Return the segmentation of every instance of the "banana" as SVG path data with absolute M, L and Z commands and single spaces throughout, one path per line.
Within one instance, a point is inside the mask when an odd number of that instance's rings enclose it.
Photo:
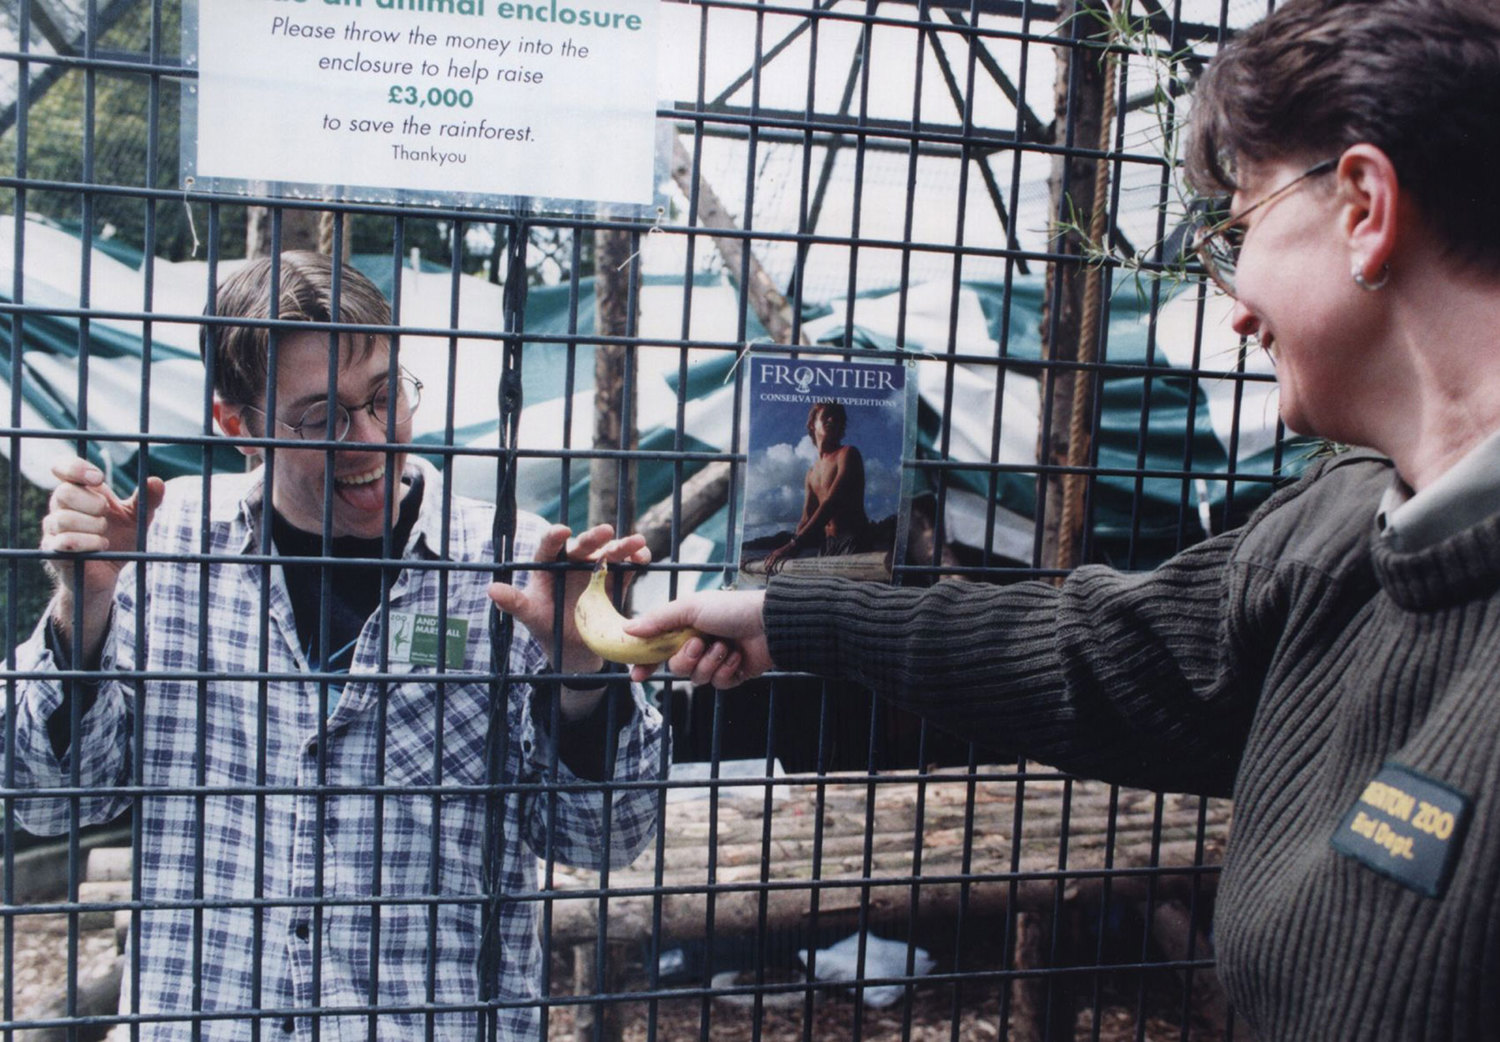
M 603 561 L 593 573 L 588 586 L 578 599 L 574 611 L 575 626 L 584 644 L 607 661 L 629 665 L 662 662 L 669 658 L 698 631 L 690 627 L 673 630 L 648 639 L 625 634 L 623 627 L 625 620 L 611 601 L 606 587 L 607 565 Z

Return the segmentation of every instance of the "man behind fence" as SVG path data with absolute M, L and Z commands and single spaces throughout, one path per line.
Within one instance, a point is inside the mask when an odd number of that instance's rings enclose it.
M 352 330 L 291 329 L 272 336 L 266 319 L 388 327 L 389 305 L 367 279 L 314 253 L 253 261 L 221 285 L 214 314 L 260 320 L 258 325 L 211 324 L 203 334 L 219 427 L 262 465 L 249 473 L 150 482 L 123 502 L 85 460 L 60 464 L 41 548 L 82 557 L 56 561 L 57 595 L 18 658 L 13 761 L 15 786 L 80 791 L 14 801 L 26 829 L 52 835 L 134 809 L 139 827 L 140 914 L 134 924 L 121 1011 L 140 1015 L 146 1039 L 269 1037 L 474 1039 L 481 1002 L 492 1001 L 501 1039 L 538 1039 L 541 966 L 536 900 L 538 856 L 589 867 L 628 864 L 651 837 L 656 795 L 643 787 L 602 793 L 591 781 L 656 779 L 664 762 L 662 718 L 636 691 L 511 682 L 503 712 L 490 713 L 489 587 L 494 507 L 445 493 L 441 472 L 405 451 L 421 386 L 397 366 L 389 337 Z M 561 649 L 553 649 L 555 572 L 534 569 L 497 593 L 518 621 L 508 663 L 511 674 L 599 672 L 603 664 L 576 640 L 570 610 L 587 573 L 568 573 Z M 645 561 L 644 539 L 599 526 L 578 536 L 523 513 L 513 540 L 513 560 Z M 147 522 L 144 565 L 91 556 L 137 546 L 137 527 Z M 98 675 L 73 684 L 54 674 L 79 666 Z

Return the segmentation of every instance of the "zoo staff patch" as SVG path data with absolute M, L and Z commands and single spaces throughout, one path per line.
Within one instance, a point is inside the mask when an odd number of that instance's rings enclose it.
M 390 616 L 389 662 L 434 666 L 438 663 L 439 631 L 444 621 L 447 637 L 444 648 L 447 669 L 463 669 L 469 628 L 468 620 L 448 617 L 445 621 L 432 614 L 391 611 Z
M 1404 886 L 1429 897 L 1441 897 L 1445 891 L 1462 844 L 1470 810 L 1469 797 L 1402 766 L 1387 763 L 1366 786 L 1342 820 L 1331 841 L 1333 848 Z

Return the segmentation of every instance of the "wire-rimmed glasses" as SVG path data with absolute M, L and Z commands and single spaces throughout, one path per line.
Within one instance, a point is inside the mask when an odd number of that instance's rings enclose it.
M 1250 214 L 1282 197 L 1309 178 L 1333 171 L 1338 161 L 1335 157 L 1317 163 L 1259 200 L 1236 213 L 1230 213 L 1231 197 L 1225 196 L 1203 198 L 1195 202 L 1189 218 L 1191 242 L 1206 272 L 1219 288 L 1231 296 L 1235 296 L 1234 280 L 1245 232 L 1244 219 Z
M 333 410 L 332 441 L 342 441 L 347 437 L 355 412 L 368 412 L 373 421 L 383 426 L 393 416 L 395 424 L 403 425 L 409 422 L 419 404 L 423 384 L 403 367 L 396 382 L 396 395 L 393 414 L 389 382 L 382 383 L 380 389 L 366 402 L 350 407 L 336 401 L 319 401 L 308 407 L 294 424 L 276 418 L 278 424 L 303 439 L 320 440 L 330 437 L 329 410 Z M 244 409 L 266 416 L 265 410 L 245 404 Z

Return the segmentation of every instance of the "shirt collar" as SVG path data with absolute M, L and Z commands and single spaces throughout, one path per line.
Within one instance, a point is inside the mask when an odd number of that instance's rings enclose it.
M 1483 440 L 1425 489 L 1416 493 L 1397 476 L 1382 497 L 1376 517 L 1377 526 L 1393 548 L 1405 552 L 1421 550 L 1448 538 L 1500 511 L 1500 431 Z

